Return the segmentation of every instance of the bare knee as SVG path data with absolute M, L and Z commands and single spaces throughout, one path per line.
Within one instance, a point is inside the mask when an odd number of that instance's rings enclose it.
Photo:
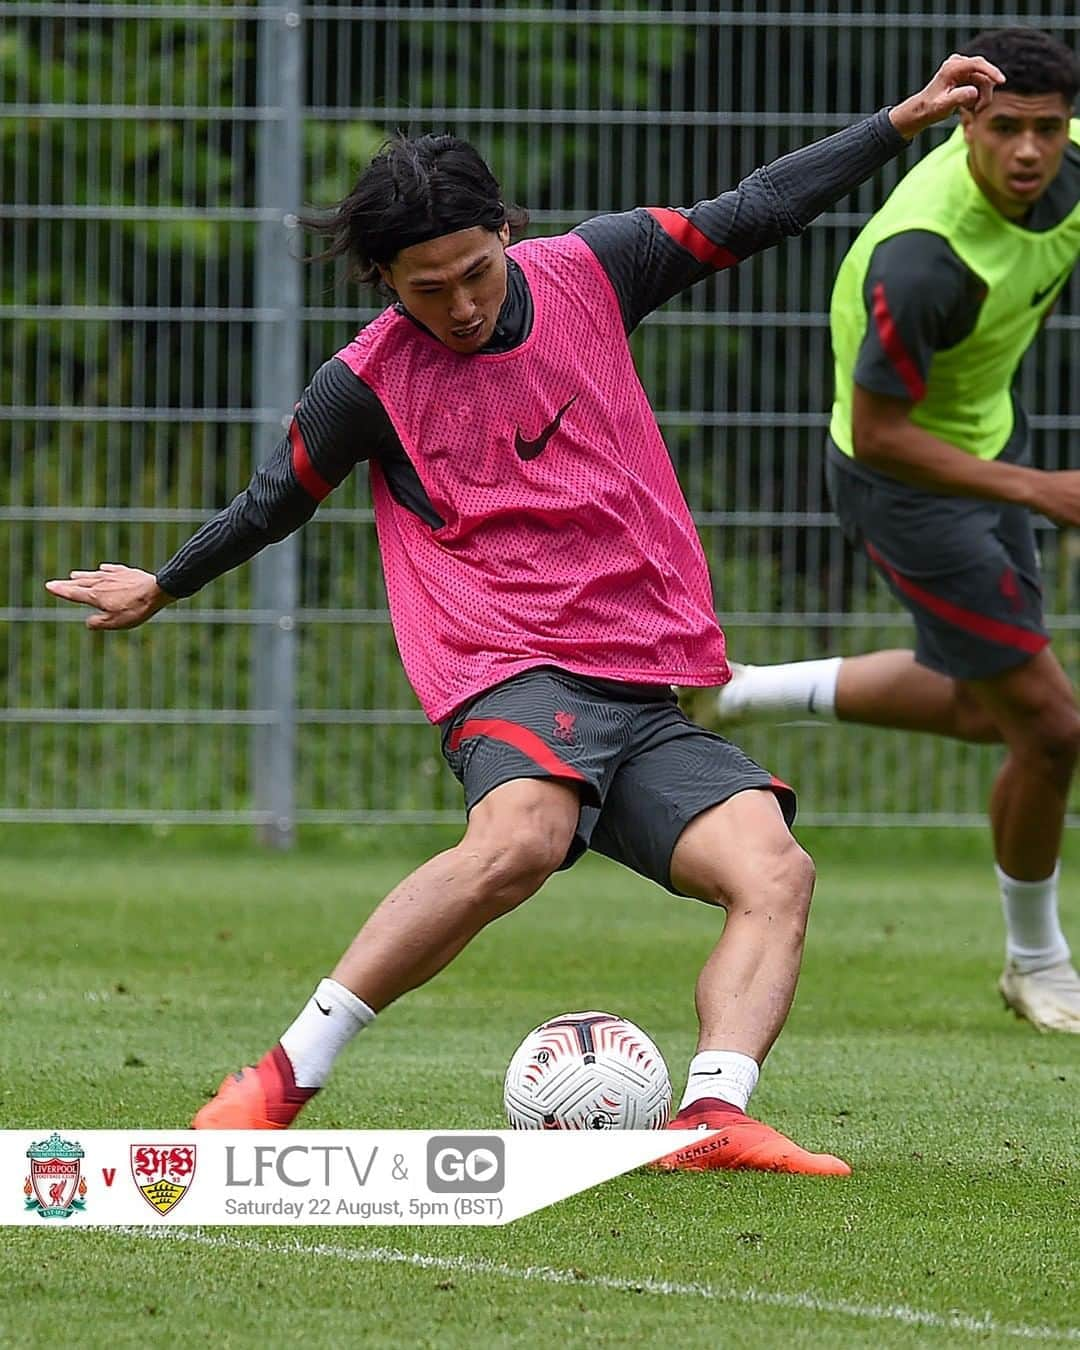
M 729 921 L 754 922 L 780 930 L 791 927 L 800 937 L 805 930 L 816 877 L 816 870 L 812 858 L 787 834 L 785 843 L 762 852 L 735 878 L 718 874 L 713 883 L 715 901 L 728 909 Z
M 1072 778 L 1080 751 L 1080 711 L 1071 703 L 1042 710 L 1021 739 L 1010 747 L 1014 755 L 1035 771 L 1066 785 Z
M 462 861 L 475 875 L 474 903 L 494 916 L 508 912 L 533 894 L 564 860 L 567 850 L 566 844 L 560 850 L 549 836 L 521 831 L 512 839 L 487 839 L 471 842 L 463 840 L 456 850 L 462 857 Z
M 489 887 L 498 892 L 519 893 L 524 896 L 532 893 L 555 871 L 565 858 L 569 842 L 551 831 L 526 825 L 517 827 L 513 838 L 497 843 L 489 843 L 479 851 L 480 864 Z
M 790 835 L 788 845 L 776 856 L 771 858 L 761 870 L 760 885 L 761 902 L 767 907 L 769 913 L 797 924 L 801 928 L 805 928 L 816 878 L 816 868 L 812 859 Z
M 471 822 L 465 837 L 454 851 L 474 876 L 475 904 L 493 917 L 510 911 L 534 893 L 565 860 L 576 825 L 576 813 L 523 807 L 509 817 L 501 812 L 481 821 Z
M 804 926 L 815 882 L 814 862 L 790 834 L 774 793 L 763 789 L 742 791 L 693 820 L 682 833 L 671 859 L 671 875 L 674 886 L 683 893 L 727 908 L 729 921 L 788 922 Z
M 972 693 L 961 684 L 954 682 L 954 693 L 949 712 L 952 725 L 946 734 L 966 742 L 987 744 L 1000 743 L 1003 739 L 1001 729 Z

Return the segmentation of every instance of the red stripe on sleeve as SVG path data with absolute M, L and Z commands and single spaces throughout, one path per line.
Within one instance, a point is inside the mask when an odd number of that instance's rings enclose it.
M 737 264 L 740 260 L 733 252 L 716 244 L 679 212 L 668 208 L 648 207 L 648 212 L 674 241 L 693 255 L 698 260 L 720 270 Z
M 332 490 L 332 485 L 326 482 L 318 472 L 312 463 L 299 426 L 298 419 L 294 416 L 289 427 L 289 437 L 292 449 L 292 465 L 297 478 L 304 490 L 316 501 L 322 501 Z
M 890 311 L 883 282 L 878 282 L 872 291 L 873 315 L 879 338 L 883 348 L 902 380 L 911 398 L 916 401 L 922 400 L 927 392 L 925 382 L 915 363 L 907 351 Z
M 880 567 L 900 590 L 928 612 L 962 630 L 978 637 L 1033 654 L 1047 646 L 1049 639 L 1042 634 L 980 614 L 957 605 L 922 588 L 892 567 L 868 541 L 864 541 L 867 552 L 876 565 Z
M 581 781 L 586 781 L 581 773 L 560 759 L 541 737 L 529 729 L 503 719 L 487 719 L 477 718 L 466 720 L 451 733 L 448 744 L 450 750 L 457 750 L 462 741 L 473 737 L 484 736 L 511 745 L 536 763 L 553 777 Z

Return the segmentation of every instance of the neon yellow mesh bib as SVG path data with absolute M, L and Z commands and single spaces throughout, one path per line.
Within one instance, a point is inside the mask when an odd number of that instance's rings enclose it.
M 863 296 L 865 278 L 875 246 L 889 237 L 910 230 L 930 231 L 945 238 L 959 258 L 986 284 L 987 292 L 974 330 L 956 346 L 935 353 L 928 376 L 926 397 L 913 405 L 910 419 L 936 436 L 980 458 L 993 459 L 1006 445 L 1014 424 L 1010 390 L 1016 369 L 1060 287 L 1051 285 L 1040 303 L 1032 298 L 1075 263 L 1080 252 L 1080 202 L 1060 224 L 1047 232 L 1030 232 L 1010 222 L 989 204 L 967 169 L 967 145 L 960 126 L 947 141 L 924 158 L 901 181 L 857 237 L 839 269 L 832 297 L 830 316 L 835 368 L 835 396 L 829 432 L 844 454 L 853 455 L 851 426 L 854 368 L 869 319 Z M 1073 120 L 1069 133 L 1074 143 L 1080 144 L 1080 121 Z

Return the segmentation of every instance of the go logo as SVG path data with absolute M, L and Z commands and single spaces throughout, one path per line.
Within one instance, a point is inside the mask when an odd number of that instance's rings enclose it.
M 505 1181 L 505 1142 L 496 1136 L 446 1135 L 430 1137 L 427 1147 L 427 1182 L 429 1190 L 438 1193 L 495 1193 L 503 1188 Z

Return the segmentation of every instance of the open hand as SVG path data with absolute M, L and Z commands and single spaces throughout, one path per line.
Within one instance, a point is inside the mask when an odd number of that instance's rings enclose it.
M 954 53 L 947 58 L 925 88 L 894 107 L 890 113 L 891 120 L 903 136 L 909 138 L 962 109 L 977 113 L 988 106 L 996 86 L 1003 83 L 1006 77 L 999 68 L 980 56 L 967 56 Z
M 161 589 L 153 573 L 115 563 L 101 563 L 96 571 L 71 571 L 69 578 L 46 581 L 46 590 L 59 598 L 86 605 L 98 611 L 87 620 L 87 627 L 93 629 L 129 629 L 141 625 L 174 599 Z

